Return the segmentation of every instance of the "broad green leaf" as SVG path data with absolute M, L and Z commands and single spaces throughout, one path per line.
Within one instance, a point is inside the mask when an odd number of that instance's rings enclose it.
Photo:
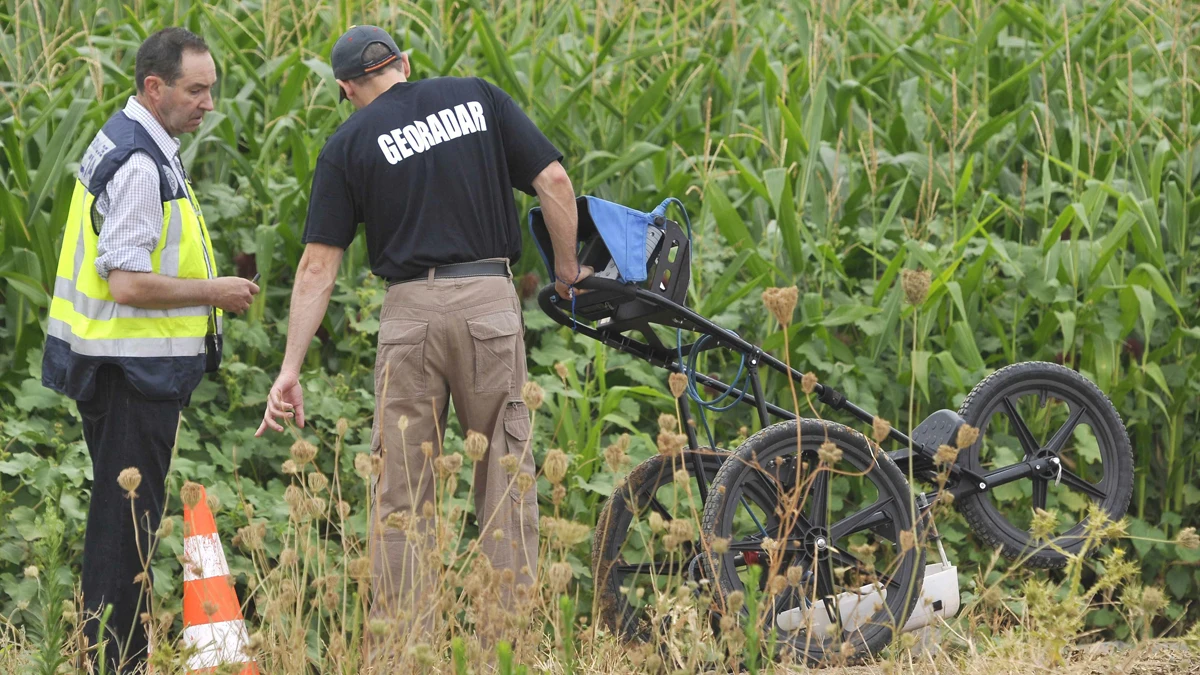
M 837 306 L 831 311 L 824 316 L 820 323 L 824 326 L 829 327 L 834 327 L 856 322 L 868 316 L 879 313 L 881 309 L 863 304 L 854 304 L 852 305 L 841 305 Z
M 929 400 L 929 376 L 928 363 L 932 352 L 924 350 L 913 350 L 911 353 L 911 363 L 916 383 L 924 396 L 925 400 Z
M 1073 311 L 1067 310 L 1065 311 L 1056 311 L 1054 312 L 1058 320 L 1063 336 L 1063 347 L 1064 351 L 1071 349 L 1074 344 L 1074 340 L 1076 323 L 1076 316 Z
M 736 251 L 751 251 L 752 253 L 746 263 L 754 275 L 764 275 L 769 272 L 769 268 L 757 252 L 757 247 L 749 231 L 741 217 L 720 188 L 710 183 L 705 192 L 705 200 L 712 212 L 722 235 L 731 247 Z

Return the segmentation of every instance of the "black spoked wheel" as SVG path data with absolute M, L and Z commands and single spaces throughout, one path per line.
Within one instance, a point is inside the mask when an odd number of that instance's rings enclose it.
M 606 503 L 597 521 L 593 544 L 593 571 L 601 621 L 609 630 L 627 640 L 647 641 L 654 634 L 650 608 L 658 594 L 669 591 L 685 580 L 699 549 L 697 524 L 703 507 L 692 462 L 697 456 L 703 464 L 705 476 L 711 481 L 729 453 L 703 448 L 695 451 L 686 450 L 674 459 L 657 454 L 637 466 Z M 687 525 L 675 529 L 676 536 L 686 529 L 692 535 L 682 539 L 672 535 L 671 523 L 678 520 Z M 686 487 L 674 481 L 679 469 L 687 471 L 689 479 Z
M 984 473 L 1032 459 L 1035 469 L 1033 477 L 960 498 L 956 502 L 975 534 L 1010 558 L 1018 558 L 1033 566 L 1047 568 L 1063 567 L 1066 563 L 1064 552 L 1074 554 L 1084 545 L 1087 514 L 1092 504 L 1098 504 L 1113 520 L 1125 515 L 1133 489 L 1133 461 L 1130 443 L 1123 423 L 1109 399 L 1091 382 L 1071 369 L 1051 363 L 1029 362 L 1004 367 L 978 383 L 958 411 L 965 421 L 981 430 L 977 442 L 959 454 L 958 463 L 969 469 Z M 1035 540 L 1031 532 L 1034 508 L 1058 513 L 1057 527 L 1043 540 Z
M 779 646 L 801 661 L 816 663 L 841 658 L 857 659 L 884 648 L 907 619 L 919 595 L 924 568 L 924 552 L 913 509 L 913 491 L 893 461 L 860 434 L 842 425 L 818 420 L 800 420 L 798 453 L 796 420 L 768 426 L 745 442 L 717 473 L 705 511 L 704 528 L 710 550 L 702 559 L 714 584 L 715 601 L 714 624 L 719 626 L 723 616 L 737 616 L 739 621 L 751 620 L 734 595 L 745 592 L 755 577 L 765 600 L 764 633 L 776 628 Z

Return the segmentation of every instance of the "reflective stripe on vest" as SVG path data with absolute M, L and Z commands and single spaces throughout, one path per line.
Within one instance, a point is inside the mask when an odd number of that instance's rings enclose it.
M 99 338 L 80 340 L 66 322 L 51 317 L 47 327 L 47 335 L 67 342 L 70 346 L 72 353 L 87 357 L 139 358 L 162 357 L 194 357 L 205 352 L 204 337 L 168 338 L 143 337 Z

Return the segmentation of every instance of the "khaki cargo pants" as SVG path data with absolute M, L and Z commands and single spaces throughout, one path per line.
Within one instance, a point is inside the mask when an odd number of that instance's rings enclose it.
M 479 549 L 497 570 L 511 570 L 516 584 L 531 585 L 537 571 L 538 513 L 535 488 L 522 495 L 500 462 L 508 454 L 519 457 L 519 472 L 535 473 L 529 413 L 519 394 L 527 376 L 521 307 L 510 275 L 409 281 L 390 286 L 381 312 L 376 367 L 376 410 L 372 450 L 383 457 L 382 473 L 376 480 L 372 518 L 376 525 L 371 545 L 373 581 L 372 617 L 395 621 L 396 631 L 379 642 L 420 642 L 419 634 L 433 629 L 437 599 L 430 591 L 441 569 L 442 554 L 436 552 L 433 519 L 425 516 L 438 491 L 445 500 L 444 483 L 433 464 L 439 454 L 462 453 L 462 448 L 441 448 L 451 399 L 464 434 L 472 429 L 490 440 L 487 454 L 473 466 L 473 500 L 480 533 Z M 498 589 L 502 604 L 511 606 L 514 583 Z M 422 442 L 433 442 L 433 459 L 422 452 Z M 462 522 L 447 523 L 455 533 Z M 407 427 L 401 432 L 402 418 L 407 418 Z

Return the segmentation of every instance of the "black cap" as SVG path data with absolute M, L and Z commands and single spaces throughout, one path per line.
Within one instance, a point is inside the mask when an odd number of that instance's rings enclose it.
M 378 27 L 369 25 L 353 26 L 336 41 L 331 54 L 331 65 L 336 79 L 345 81 L 359 77 L 382 68 L 400 58 L 400 51 L 396 43 L 388 32 Z M 371 44 L 382 44 L 390 50 L 387 55 L 369 62 L 363 59 L 364 52 Z M 345 100 L 345 93 L 339 86 L 340 100 Z

